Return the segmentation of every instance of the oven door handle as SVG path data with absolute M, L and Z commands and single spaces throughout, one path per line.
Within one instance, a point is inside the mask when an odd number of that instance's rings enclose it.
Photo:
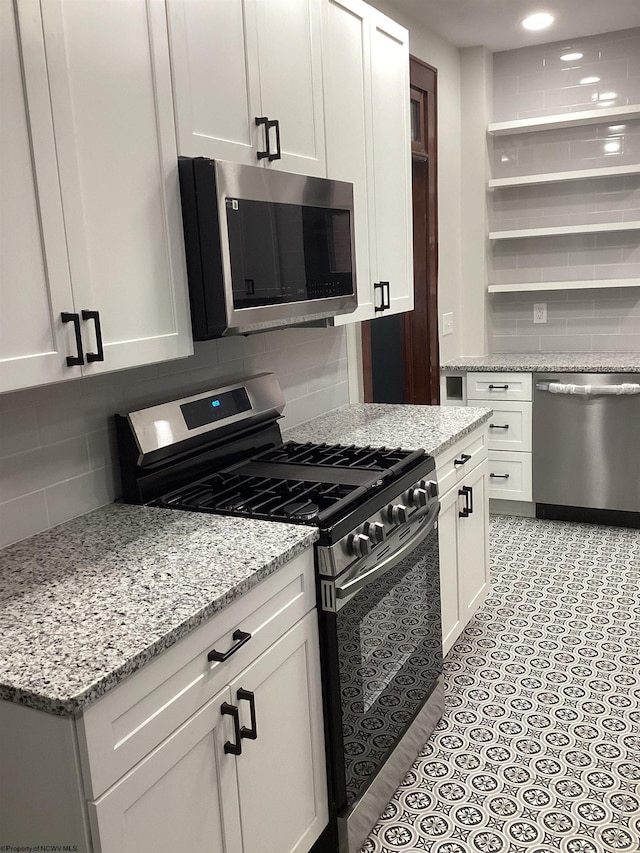
M 401 549 L 392 554 L 366 572 L 343 584 L 335 583 L 335 594 L 337 599 L 343 599 L 351 596 L 376 578 L 395 566 L 411 551 L 423 541 L 434 528 L 438 516 L 440 512 L 440 504 L 425 517 L 425 522 L 414 535 L 409 538 L 403 545 Z

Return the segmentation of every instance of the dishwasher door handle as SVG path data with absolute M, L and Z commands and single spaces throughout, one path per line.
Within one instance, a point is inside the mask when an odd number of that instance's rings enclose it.
M 640 394 L 640 384 L 634 383 L 625 383 L 610 385 L 594 385 L 588 384 L 584 385 L 574 384 L 570 383 L 566 384 L 554 382 L 538 382 L 535 386 L 537 390 L 556 394 L 582 396 L 620 396 Z

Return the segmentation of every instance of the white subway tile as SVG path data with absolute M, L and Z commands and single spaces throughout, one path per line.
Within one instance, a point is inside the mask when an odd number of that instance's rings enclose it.
M 0 412 L 0 457 L 9 456 L 19 452 L 35 448 L 39 443 L 35 409 L 31 408 L 9 409 Z
M 592 340 L 592 347 L 593 351 L 602 352 L 640 352 L 640 334 L 628 334 L 608 335 L 604 335 L 593 335 Z
M 591 336 L 587 335 L 582 336 L 565 334 L 561 336 L 551 336 L 541 337 L 541 343 L 540 352 L 589 352 L 591 349 Z
M 116 479 L 112 468 L 103 468 L 56 484 L 46 489 L 45 493 L 50 524 L 54 526 L 112 502 L 116 496 Z
M 36 491 L 13 500 L 0 504 L 0 548 L 33 535 L 49 527 L 49 522 L 44 491 Z
M 497 353 L 507 353 L 511 352 L 520 353 L 532 353 L 540 351 L 540 336 L 495 336 L 493 339 L 493 351 Z
M 33 450 L 20 453 L 4 459 L 0 465 L 0 501 L 6 501 L 42 489 L 64 479 L 86 473 L 89 469 L 88 451 L 85 435 L 73 439 Z

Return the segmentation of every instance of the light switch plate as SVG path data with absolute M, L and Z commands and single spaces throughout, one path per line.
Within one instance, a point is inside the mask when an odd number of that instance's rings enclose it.
M 454 329 L 454 316 L 452 312 L 442 314 L 442 335 L 444 336 L 453 334 Z

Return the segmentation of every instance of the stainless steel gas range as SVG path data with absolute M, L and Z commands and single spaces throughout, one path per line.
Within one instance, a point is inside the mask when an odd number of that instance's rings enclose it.
M 284 442 L 277 422 L 284 408 L 283 395 L 273 374 L 262 374 L 218 388 L 116 417 L 124 500 L 180 510 L 234 515 L 317 526 L 319 534 L 316 550 L 317 589 L 327 744 L 327 761 L 332 822 L 315 850 L 356 853 L 444 711 L 437 527 L 439 505 L 434 462 L 424 451 Z

